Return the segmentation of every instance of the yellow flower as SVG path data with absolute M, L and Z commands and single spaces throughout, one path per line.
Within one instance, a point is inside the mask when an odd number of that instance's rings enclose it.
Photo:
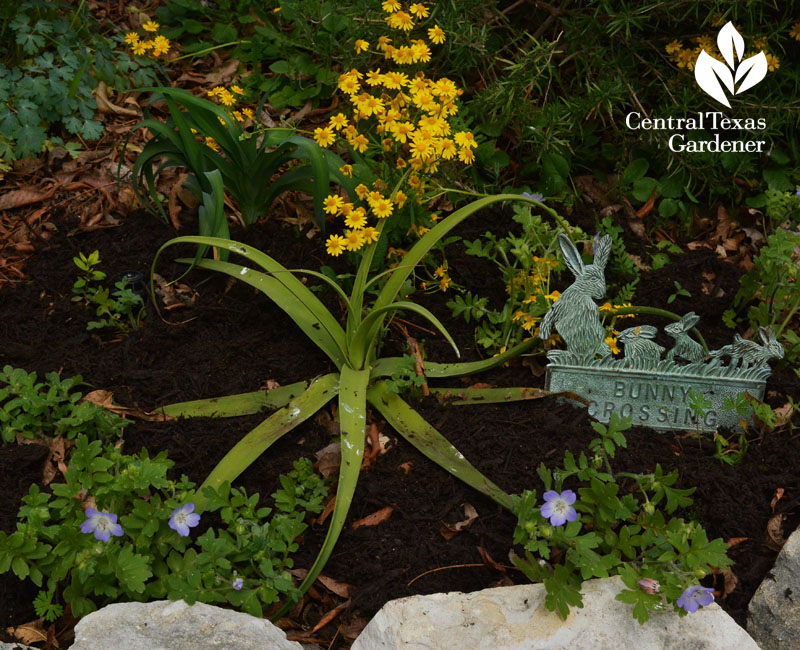
M 412 3 L 409 8 L 409 12 L 415 15 L 420 19 L 425 18 L 429 16 L 429 11 L 424 5 L 417 3 Z
M 135 44 L 135 43 L 139 42 L 140 38 L 137 32 L 130 32 L 125 35 L 125 40 L 126 44 L 131 45 Z
M 355 187 L 355 191 L 359 199 L 364 200 L 370 190 L 362 183 Z
M 340 211 L 341 215 L 346 217 L 351 214 L 354 210 L 354 204 L 351 202 L 346 202 L 341 206 Z
M 346 117 L 343 113 L 339 113 L 331 117 L 330 120 L 329 126 L 335 130 L 339 130 L 348 126 L 348 121 Z
M 468 165 L 473 163 L 475 159 L 473 149 L 465 148 L 461 148 L 458 152 L 458 157 L 461 162 Z
M 399 10 L 401 6 L 399 0 L 385 0 L 382 4 L 382 9 L 390 14 Z
M 247 118 L 254 119 L 254 112 L 252 109 L 248 108 L 244 108 L 243 107 L 242 112 Z
M 423 226 L 418 226 L 417 229 L 417 234 L 420 238 L 421 237 L 425 234 L 430 231 L 430 228 Z
M 561 295 L 559 291 L 553 291 L 553 292 L 544 296 L 544 298 L 553 302 L 557 301 L 560 297 L 560 295 Z
M 364 238 L 365 243 L 369 244 L 374 242 L 378 240 L 379 236 L 379 232 L 376 227 L 368 226 L 361 231 Z
M 679 52 L 682 48 L 682 44 L 678 40 L 674 40 L 668 44 L 665 49 L 668 54 L 673 54 Z
M 447 160 L 451 160 L 457 155 L 457 151 L 455 143 L 450 139 L 446 138 L 441 140 L 439 144 L 439 149 L 440 155 L 443 159 Z
M 142 25 L 142 28 L 146 31 L 150 32 L 154 32 L 157 31 L 160 26 L 157 22 L 152 21 L 148 21 Z
M 334 143 L 336 138 L 332 130 L 327 127 L 315 127 L 313 138 L 319 146 L 325 148 Z
M 371 86 L 375 86 L 383 83 L 383 76 L 380 72 L 380 68 L 375 70 L 371 70 L 366 73 L 366 83 Z
M 358 230 L 349 230 L 345 232 L 345 245 L 348 251 L 356 251 L 363 247 L 364 243 L 365 243 L 362 231 Z
M 346 164 L 339 168 L 339 170 L 344 176 L 348 177 L 352 177 L 353 172 L 353 168 L 351 164 Z
M 800 22 L 796 22 L 792 27 L 790 31 L 790 36 L 796 40 L 800 41 Z
M 711 37 L 704 35 L 695 38 L 695 42 L 697 43 L 698 47 L 704 50 L 708 51 L 715 48 L 715 44 Z
M 397 11 L 391 14 L 386 20 L 391 28 L 409 32 L 414 26 L 414 24 L 411 15 L 403 11 Z
M 337 235 L 330 235 L 326 242 L 326 249 L 327 253 L 333 256 L 339 256 L 345 249 L 346 244 L 344 237 Z
M 221 151 L 220 147 L 214 139 L 210 137 L 206 137 L 204 141 L 205 145 L 217 152 Z
M 474 148 L 478 146 L 476 142 L 472 133 L 468 132 L 461 131 L 456 133 L 454 137 L 456 144 L 463 148 Z
M 157 56 L 168 53 L 170 46 L 170 41 L 165 36 L 159 35 L 154 38 L 153 44 L 153 54 Z
M 427 44 L 423 43 L 416 43 L 412 48 L 414 55 L 415 62 L 419 62 L 426 63 L 431 60 L 431 51 Z
M 352 147 L 360 153 L 364 153 L 366 151 L 368 144 L 368 140 L 363 134 L 359 134 L 353 139 L 349 141 Z
M 440 218 L 439 214 L 437 213 L 432 213 L 430 214 L 429 215 L 429 220 L 430 218 L 432 222 L 437 222 Z
M 151 41 L 138 41 L 132 44 L 132 50 L 134 54 L 140 56 L 145 54 L 146 52 L 152 45 Z
M 379 218 L 383 219 L 389 217 L 392 213 L 393 209 L 393 205 L 391 201 L 384 198 L 379 201 L 375 202 L 372 206 L 373 213 Z
M 399 48 L 394 48 L 392 52 L 392 58 L 398 65 L 407 65 L 414 62 L 414 50 L 410 47 L 403 46 Z
M 236 85 L 232 85 L 230 89 L 233 93 L 240 95 L 244 95 L 244 91 L 240 86 Z
M 677 63 L 678 67 L 693 70 L 696 57 L 693 51 L 689 50 L 680 50 L 677 54 Z
M 222 87 L 217 93 L 217 97 L 222 104 L 226 106 L 231 106 L 235 104 L 236 100 L 232 93 L 226 89 Z
M 394 200 L 398 207 L 398 208 L 402 208 L 408 198 L 406 194 L 402 190 L 398 190 L 394 196 Z
M 245 118 L 241 111 L 235 109 L 232 113 L 235 119 L 240 122 L 244 122 Z
M 409 150 L 413 159 L 426 160 L 432 156 L 432 148 L 429 142 L 420 139 L 410 143 Z M 469 150 L 471 154 L 471 150 Z
M 443 265 L 439 265 L 433 273 L 434 278 L 440 278 L 445 276 L 446 274 L 446 269 Z
M 340 212 L 340 210 L 344 203 L 344 201 L 342 197 L 338 195 L 329 195 L 323 200 L 324 211 L 329 214 L 336 215 Z
M 439 284 L 439 288 L 442 292 L 446 292 L 449 287 L 451 283 L 451 278 L 447 276 L 445 276 L 440 279 Z
M 780 67 L 780 63 L 778 58 L 770 53 L 766 53 L 767 62 L 769 71 L 774 71 Z
M 434 27 L 428 29 L 428 36 L 431 41 L 435 44 L 441 44 L 445 42 L 445 33 L 438 25 L 434 25 Z
M 349 228 L 356 230 L 363 230 L 367 224 L 366 212 L 363 207 L 361 207 L 350 212 L 345 218 L 345 225 Z
M 344 74 L 340 76 L 338 84 L 339 89 L 349 95 L 353 95 L 359 92 L 360 88 L 360 85 L 357 79 L 348 75 Z
M 606 337 L 605 340 L 606 343 L 614 354 L 619 354 L 620 350 L 617 343 L 617 339 L 614 337 Z
M 357 39 L 355 43 L 355 51 L 358 53 L 367 51 L 369 48 L 369 42 L 361 39 Z
M 753 42 L 754 47 L 757 49 L 765 49 L 767 45 L 767 41 L 766 37 L 761 36 L 763 37 L 756 38 Z
M 402 157 L 398 157 L 396 161 L 396 167 L 397 169 L 401 169 L 405 168 L 407 163 L 406 162 Z
M 408 77 L 405 73 L 392 71 L 393 72 L 387 72 L 384 76 L 383 82 L 386 88 L 396 90 L 408 85 L 409 81 Z

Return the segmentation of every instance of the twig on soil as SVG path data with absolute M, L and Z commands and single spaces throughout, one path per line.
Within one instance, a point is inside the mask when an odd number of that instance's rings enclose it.
M 407 587 L 411 586 L 414 582 L 423 577 L 429 574 L 445 570 L 460 568 L 469 568 L 486 567 L 486 563 L 471 563 L 467 564 L 450 565 L 443 567 L 438 567 L 425 572 L 419 575 L 407 583 Z

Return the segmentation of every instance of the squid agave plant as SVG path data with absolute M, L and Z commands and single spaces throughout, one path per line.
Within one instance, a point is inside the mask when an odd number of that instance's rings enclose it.
M 299 588 L 303 594 L 321 572 L 340 534 L 355 491 L 363 456 L 368 405 L 376 409 L 399 434 L 440 466 L 503 507 L 512 510 L 517 500 L 483 475 L 400 396 L 387 390 L 387 378 L 401 370 L 403 359 L 395 357 L 376 357 L 387 319 L 399 311 L 414 312 L 428 319 L 458 352 L 449 333 L 432 313 L 416 303 L 398 298 L 405 281 L 429 250 L 459 223 L 482 208 L 499 201 L 522 200 L 539 206 L 566 227 L 562 217 L 537 201 L 513 194 L 485 196 L 452 213 L 426 234 L 406 253 L 402 266 L 368 277 L 377 244 L 370 244 L 360 262 L 350 297 L 325 275 L 305 269 L 301 272 L 329 283 L 348 309 L 345 327 L 292 272 L 261 251 L 233 240 L 188 235 L 167 241 L 156 254 L 152 269 L 165 249 L 178 244 L 212 247 L 240 256 L 257 269 L 218 259 L 202 259 L 195 263 L 200 268 L 224 273 L 252 285 L 281 307 L 336 366 L 337 371 L 312 380 L 270 390 L 169 405 L 161 409 L 165 415 L 176 417 L 229 417 L 256 413 L 265 408 L 278 409 L 236 444 L 205 479 L 195 503 L 198 511 L 203 509 L 203 487 L 219 487 L 224 481 L 233 481 L 276 440 L 313 415 L 334 397 L 338 398 L 342 455 L 335 505 L 325 540 L 315 561 Z M 476 362 L 426 364 L 426 374 L 431 378 L 445 378 L 473 374 L 503 363 L 533 345 L 532 338 L 496 357 Z M 459 395 L 462 403 L 540 398 L 549 393 L 529 388 L 503 389 L 466 389 L 459 387 L 451 392 Z M 365 305 L 365 293 L 378 282 L 383 282 L 372 305 Z M 190 266 L 196 261 L 188 258 L 178 260 Z
M 144 147 L 132 168 L 132 188 L 143 205 L 154 205 L 166 220 L 166 215 L 158 197 L 155 178 L 168 167 L 184 167 L 190 173 L 185 185 L 204 203 L 216 196 L 221 204 L 224 188 L 236 201 L 241 212 L 243 225 L 248 226 L 266 214 L 273 200 L 287 190 L 303 191 L 314 195 L 316 223 L 324 230 L 325 222 L 323 200 L 332 180 L 353 194 L 352 181 L 343 175 L 339 169 L 344 163 L 338 155 L 323 149 L 314 141 L 298 135 L 290 128 L 270 128 L 256 134 L 244 130 L 231 114 L 212 102 L 195 96 L 185 90 L 172 88 L 150 88 L 154 93 L 151 101 L 164 100 L 170 116 L 166 123 L 151 118 L 140 122 L 136 128 L 147 128 L 153 136 Z M 204 236 L 229 237 L 227 221 L 221 212 L 201 211 L 198 233 Z

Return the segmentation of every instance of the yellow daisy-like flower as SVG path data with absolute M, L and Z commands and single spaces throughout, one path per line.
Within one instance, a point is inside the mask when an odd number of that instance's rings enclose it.
M 766 37 L 761 36 L 763 37 L 756 38 L 753 42 L 755 48 L 760 50 L 761 49 L 765 49 L 767 45 L 767 41 Z
M 791 37 L 795 39 L 796 40 L 800 41 L 800 22 L 796 22 L 792 27 L 789 33 Z
M 356 251 L 363 247 L 364 243 L 365 243 L 362 231 L 358 230 L 349 230 L 345 232 L 345 247 L 350 251 Z
M 393 211 L 393 205 L 391 201 L 384 198 L 372 205 L 372 211 L 377 217 L 381 219 L 389 217 Z
M 698 47 L 707 51 L 708 51 L 716 47 L 712 38 L 706 35 L 694 38 L 696 43 L 697 43 Z
M 345 202 L 341 207 L 340 214 L 345 217 L 351 214 L 354 210 L 354 204 L 351 202 Z
M 369 42 L 362 39 L 358 39 L 355 43 L 354 49 L 358 53 L 367 51 L 369 48 Z
M 440 291 L 445 292 L 446 292 L 449 287 L 451 283 L 451 278 L 447 276 L 445 276 L 440 279 L 439 283 L 439 287 Z
M 401 6 L 399 0 L 385 0 L 382 4 L 382 9 L 390 14 L 399 10 Z
M 466 148 L 461 148 L 458 152 L 458 157 L 461 162 L 468 165 L 473 163 L 475 159 L 474 153 L 472 149 Z
M 352 177 L 353 172 L 353 168 L 351 164 L 346 164 L 339 168 L 339 170 L 344 176 L 348 177 Z
M 361 87 L 357 79 L 351 76 L 347 75 L 341 75 L 338 84 L 338 88 L 348 95 L 353 95 L 359 92 Z
M 244 122 L 245 118 L 241 111 L 237 110 L 235 110 L 231 113 L 238 122 Z
M 232 85 L 230 89 L 233 93 L 240 95 L 244 95 L 244 91 L 240 86 L 236 85 Z
M 204 141 L 205 145 L 217 152 L 221 152 L 221 149 L 217 143 L 214 139 L 210 137 L 206 137 Z
M 364 153 L 366 150 L 369 142 L 367 138 L 363 134 L 359 134 L 349 142 L 352 147 L 360 153 Z
M 344 201 L 342 197 L 338 195 L 328 195 L 323 201 L 324 211 L 329 214 L 335 215 L 339 214 L 340 210 L 344 203 Z
M 397 11 L 385 19 L 391 28 L 405 31 L 409 31 L 415 26 L 411 15 L 403 11 Z
M 319 146 L 326 148 L 335 142 L 336 137 L 332 129 L 325 127 L 318 127 L 314 129 L 313 138 Z
M 356 196 L 363 201 L 369 192 L 367 186 L 362 183 L 355 187 Z
M 409 84 L 408 76 L 405 73 L 392 71 L 393 72 L 387 72 L 384 76 L 383 82 L 386 88 L 392 90 L 397 90 Z
M 367 224 L 366 212 L 363 207 L 358 207 L 360 208 L 351 211 L 345 218 L 345 225 L 349 228 L 356 230 L 361 230 L 365 228 Z
M 398 157 L 396 161 L 396 169 L 404 169 L 407 165 L 406 161 L 402 157 Z
M 339 130 L 348 126 L 348 121 L 346 117 L 343 113 L 339 113 L 330 118 L 329 127 L 334 130 Z
M 778 58 L 770 53 L 766 53 L 767 62 L 769 71 L 774 71 L 780 67 L 780 63 Z
M 157 56 L 168 53 L 171 45 L 169 39 L 161 35 L 155 37 L 153 44 L 153 54 Z
M 425 226 L 418 226 L 417 229 L 417 234 L 420 238 L 421 237 L 425 234 L 430 231 L 430 228 L 429 228 Z
M 150 32 L 154 32 L 158 30 L 160 26 L 157 22 L 152 21 L 148 21 L 142 25 L 142 28 L 146 31 Z
M 152 46 L 152 42 L 148 40 L 149 41 L 138 41 L 132 45 L 132 50 L 134 54 L 140 56 L 145 54 Z
M 678 52 L 682 49 L 682 45 L 680 41 L 674 40 L 665 46 L 665 51 L 669 54 L 674 54 Z
M 367 226 L 361 231 L 364 238 L 365 244 L 369 244 L 374 242 L 378 240 L 380 234 L 377 228 L 371 226 Z
M 433 274 L 434 278 L 440 278 L 445 276 L 446 274 L 446 268 L 442 265 L 440 265 L 434 270 Z
M 427 44 L 421 43 L 416 43 L 412 48 L 414 52 L 415 58 L 417 62 L 428 63 L 431 59 L 431 51 Z
M 614 337 L 606 337 L 605 342 L 609 347 L 614 354 L 619 354 L 620 350 L 617 343 L 617 339 Z
M 690 50 L 680 50 L 677 54 L 677 62 L 678 67 L 693 70 L 696 57 L 695 53 Z
M 326 252 L 332 256 L 338 256 L 346 249 L 346 242 L 345 238 L 339 235 L 330 235 L 326 242 Z
M 410 47 L 404 46 L 399 48 L 394 48 L 392 52 L 392 58 L 398 65 L 406 65 L 414 63 L 414 50 Z
M 367 71 L 365 81 L 369 86 L 374 86 L 379 85 L 383 83 L 383 76 L 380 71 L 380 67 L 379 69 Z
M 428 17 L 430 13 L 428 9 L 424 5 L 417 3 L 412 3 L 409 8 L 409 12 L 421 19 Z
M 221 90 L 217 92 L 217 98 L 219 99 L 220 103 L 226 106 L 231 106 L 236 103 L 236 99 L 232 93 L 226 89 L 222 88 Z
M 445 42 L 446 38 L 445 33 L 438 25 L 434 25 L 433 27 L 428 29 L 428 39 L 435 44 L 441 44 Z
M 456 133 L 454 137 L 456 144 L 463 148 L 475 148 L 478 146 L 476 142 L 472 133 L 468 132 L 461 131 Z
M 132 45 L 139 42 L 140 38 L 137 32 L 130 32 L 125 35 L 125 44 Z
M 398 208 L 402 208 L 408 198 L 406 194 L 402 190 L 398 190 L 394 196 L 394 200 L 398 207 Z
M 549 294 L 545 295 L 544 298 L 553 302 L 557 301 L 560 297 L 561 293 L 558 291 L 554 291 Z
M 247 118 L 254 119 L 254 112 L 252 109 L 248 108 L 244 108 L 243 107 L 242 112 Z

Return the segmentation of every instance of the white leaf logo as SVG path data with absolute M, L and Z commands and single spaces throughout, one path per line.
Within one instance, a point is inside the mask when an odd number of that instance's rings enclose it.
M 741 60 L 745 48 L 744 39 L 729 21 L 720 31 L 717 38 L 717 44 L 720 52 L 725 60 L 724 64 L 708 54 L 705 50 L 701 51 L 695 63 L 695 78 L 699 86 L 709 95 L 727 107 L 731 108 L 725 89 L 732 95 L 741 93 L 753 87 L 767 75 L 768 63 L 764 51 L 743 61 Z M 738 89 L 734 89 L 736 82 L 740 84 Z

